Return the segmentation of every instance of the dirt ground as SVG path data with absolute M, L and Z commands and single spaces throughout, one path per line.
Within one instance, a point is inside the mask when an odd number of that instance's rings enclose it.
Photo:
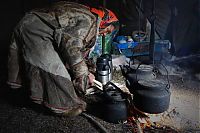
M 6 83 L 6 61 L 7 63 L 5 50 L 0 53 L 0 58 L 1 62 L 0 67 L 0 133 L 96 133 L 103 132 L 95 123 L 86 117 L 82 115 L 76 117 L 70 118 L 63 117 L 54 115 L 48 112 L 48 110 L 40 106 L 31 103 L 28 98 L 24 89 L 16 90 L 10 90 L 5 83 Z M 126 132 L 123 128 L 123 124 L 115 124 L 107 122 L 95 116 L 90 114 L 91 117 L 99 123 L 109 132 L 117 133 L 121 133 Z
M 10 91 L 5 90 L 7 91 L 1 92 L 0 105 L 0 132 L 3 133 L 42 133 L 80 133 L 94 133 L 101 132 L 101 130 L 91 121 L 82 115 L 75 117 L 71 118 L 67 118 L 62 116 L 56 116 L 50 113 L 44 108 L 35 104 L 32 104 L 24 94 L 25 93 L 21 90 L 16 92 L 17 91 Z M 106 122 L 102 120 L 97 117 L 91 116 L 106 128 L 109 132 L 123 132 L 122 125 L 123 124 L 114 124 Z
M 73 118 L 69 118 L 57 116 L 51 114 L 44 108 L 31 103 L 28 99 L 23 90 L 13 91 L 9 90 L 5 84 L 6 78 L 6 61 L 0 66 L 2 71 L 0 71 L 0 129 L 0 133 L 95 133 L 102 132 L 93 122 L 82 115 Z M 199 56 L 195 56 L 190 58 L 183 58 L 175 61 L 182 69 L 183 67 L 184 73 L 179 74 L 171 73 L 169 77 L 171 85 L 171 97 L 170 106 L 168 110 L 158 116 L 161 124 L 170 126 L 177 129 L 181 132 L 200 132 L 200 92 L 199 94 L 200 86 L 200 82 L 199 75 L 200 71 L 199 67 L 200 65 L 199 61 L 200 57 Z M 114 133 L 126 133 L 130 132 L 124 124 L 113 124 L 105 121 L 95 116 L 91 116 L 96 120 L 109 132 Z M 115 78 L 117 82 L 122 82 L 124 78 L 120 76 Z M 164 128 L 163 131 L 159 131 L 160 133 L 164 132 Z M 152 132 L 159 132 L 153 130 Z

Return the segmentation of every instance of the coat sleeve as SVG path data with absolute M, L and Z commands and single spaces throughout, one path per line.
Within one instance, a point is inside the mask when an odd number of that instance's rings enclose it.
M 72 75 L 73 82 L 75 86 L 76 90 L 77 88 L 79 92 L 84 93 L 86 89 L 88 86 L 88 75 L 89 73 L 88 68 L 84 60 L 81 50 L 84 46 L 83 45 L 83 41 L 79 38 L 69 36 L 67 33 L 64 33 L 62 38 L 61 45 L 61 54 L 63 58 L 65 64 L 69 66 L 68 67 Z
M 64 62 L 68 64 L 70 69 L 71 71 L 72 69 L 72 73 L 75 79 L 83 75 L 85 75 L 89 74 L 88 69 L 83 57 L 81 50 L 83 47 L 83 41 L 81 39 L 73 37 L 71 37 L 68 35 L 64 33 L 63 35 L 61 44 L 62 46 L 61 52 L 64 59 Z

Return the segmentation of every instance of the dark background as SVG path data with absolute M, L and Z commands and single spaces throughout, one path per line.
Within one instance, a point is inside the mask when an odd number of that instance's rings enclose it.
M 200 4 L 199 0 L 181 1 L 183 0 L 161 0 L 163 1 L 156 0 L 156 29 L 159 36 L 163 39 L 169 39 L 173 43 L 175 51 L 173 54 L 177 56 L 183 56 L 192 54 L 198 52 L 200 48 L 199 42 L 200 38 Z M 121 25 L 121 29 L 119 34 L 127 35 L 131 35 L 132 31 L 139 29 L 139 5 L 141 5 L 142 13 L 140 13 L 140 29 L 145 30 L 144 24 L 146 23 L 145 18 L 150 18 L 151 12 L 152 0 L 108 0 L 105 2 L 101 0 L 74 0 L 74 1 L 85 4 L 94 6 L 101 5 L 101 6 L 105 5 L 107 8 L 112 10 L 118 17 L 120 21 Z M 7 49 L 12 31 L 15 26 L 25 13 L 33 8 L 37 8 L 45 6 L 59 0 L 6 0 L 0 3 L 0 48 L 1 58 L 7 57 Z

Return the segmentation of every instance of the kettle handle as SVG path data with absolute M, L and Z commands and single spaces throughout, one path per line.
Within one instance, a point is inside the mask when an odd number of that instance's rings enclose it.
M 161 63 L 160 63 L 163 68 L 165 69 L 167 77 L 167 80 L 168 84 L 166 86 L 166 90 L 169 91 L 170 87 L 169 76 L 167 68 Z M 137 71 L 141 65 L 143 63 L 140 63 L 137 67 L 135 71 L 136 75 L 135 73 L 136 79 L 136 81 L 138 81 L 137 78 Z M 153 68 L 153 71 L 156 71 L 155 65 Z
M 168 83 L 166 86 L 166 88 L 169 92 L 170 87 L 169 76 L 169 74 L 167 68 L 163 65 L 165 64 L 160 63 L 162 67 L 166 70 L 167 79 Z
M 118 91 L 123 94 L 124 92 L 117 86 L 113 83 L 114 82 L 109 81 L 103 86 L 103 90 L 106 91 L 106 87 L 107 89 L 109 85 L 111 85 L 115 87 L 117 91 Z
M 143 63 L 140 63 L 137 67 L 135 71 L 135 78 L 138 83 L 137 75 L 137 71 L 141 65 Z

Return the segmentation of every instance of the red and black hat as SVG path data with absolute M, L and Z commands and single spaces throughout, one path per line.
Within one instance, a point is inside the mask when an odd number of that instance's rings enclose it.
M 100 27 L 100 28 L 104 28 L 110 25 L 111 24 L 116 25 L 114 24 L 118 23 L 118 19 L 117 18 L 113 12 L 107 9 L 103 8 L 98 8 L 100 9 L 94 8 L 90 8 L 90 11 L 95 14 L 96 14 L 101 18 Z

